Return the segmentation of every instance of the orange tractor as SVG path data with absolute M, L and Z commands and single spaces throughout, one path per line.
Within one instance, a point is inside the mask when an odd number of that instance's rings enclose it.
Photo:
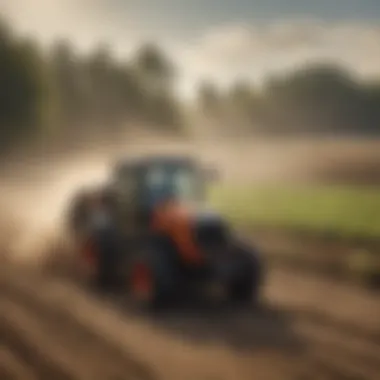
M 208 172 L 195 160 L 190 157 L 174 156 L 158 156 L 145 158 L 130 159 L 119 162 L 107 183 L 99 188 L 77 194 L 69 211 L 69 227 L 79 249 L 78 257 L 82 276 L 103 289 L 111 287 L 128 293 L 131 299 L 144 306 L 162 306 L 183 298 L 186 292 L 196 292 L 208 289 L 219 289 L 221 294 L 233 301 L 241 303 L 254 303 L 258 300 L 263 278 L 262 262 L 257 252 L 237 238 L 226 221 L 217 213 L 204 206 L 205 192 Z

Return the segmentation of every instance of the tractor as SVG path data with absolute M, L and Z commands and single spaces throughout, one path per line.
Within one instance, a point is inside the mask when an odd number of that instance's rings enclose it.
M 170 155 L 122 159 L 116 164 L 107 181 L 98 187 L 81 191 L 74 195 L 68 214 L 68 228 L 77 248 L 77 267 L 82 278 L 104 290 L 110 288 L 119 290 L 128 295 L 128 299 L 143 307 L 161 307 L 182 299 L 188 294 L 211 292 L 239 304 L 256 304 L 259 299 L 263 277 L 262 261 L 257 251 L 237 237 L 223 217 L 205 204 L 207 184 L 214 176 L 214 172 L 206 169 L 194 157 Z

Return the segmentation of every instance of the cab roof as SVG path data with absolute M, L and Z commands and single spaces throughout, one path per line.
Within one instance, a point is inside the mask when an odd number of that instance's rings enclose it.
M 199 162 L 193 157 L 189 155 L 172 155 L 156 155 L 142 156 L 123 158 L 119 160 L 116 164 L 116 170 L 122 170 L 134 168 L 143 168 L 159 164 L 160 165 L 179 165 L 190 166 L 199 165 Z

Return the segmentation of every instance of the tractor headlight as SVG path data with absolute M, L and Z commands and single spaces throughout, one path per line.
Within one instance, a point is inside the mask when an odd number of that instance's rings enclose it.
M 222 221 L 218 221 L 215 220 L 211 221 L 198 222 L 194 227 L 195 242 L 201 247 L 205 249 L 209 248 L 224 247 L 227 245 L 229 238 L 229 233 L 227 225 Z

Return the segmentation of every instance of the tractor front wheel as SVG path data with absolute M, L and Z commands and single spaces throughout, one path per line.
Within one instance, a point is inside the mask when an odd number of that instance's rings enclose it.
M 233 258 L 233 266 L 235 269 L 235 273 L 229 285 L 229 296 L 232 301 L 239 304 L 250 304 L 254 306 L 257 306 L 259 302 L 263 273 L 262 263 L 255 251 L 240 247 L 239 246 L 234 253 Z
M 167 306 L 175 300 L 178 294 L 178 287 L 179 281 L 178 270 L 173 259 L 169 253 L 164 250 L 157 247 L 149 247 L 147 250 L 138 255 L 131 264 L 129 275 L 129 290 L 134 304 L 143 309 L 158 309 Z

